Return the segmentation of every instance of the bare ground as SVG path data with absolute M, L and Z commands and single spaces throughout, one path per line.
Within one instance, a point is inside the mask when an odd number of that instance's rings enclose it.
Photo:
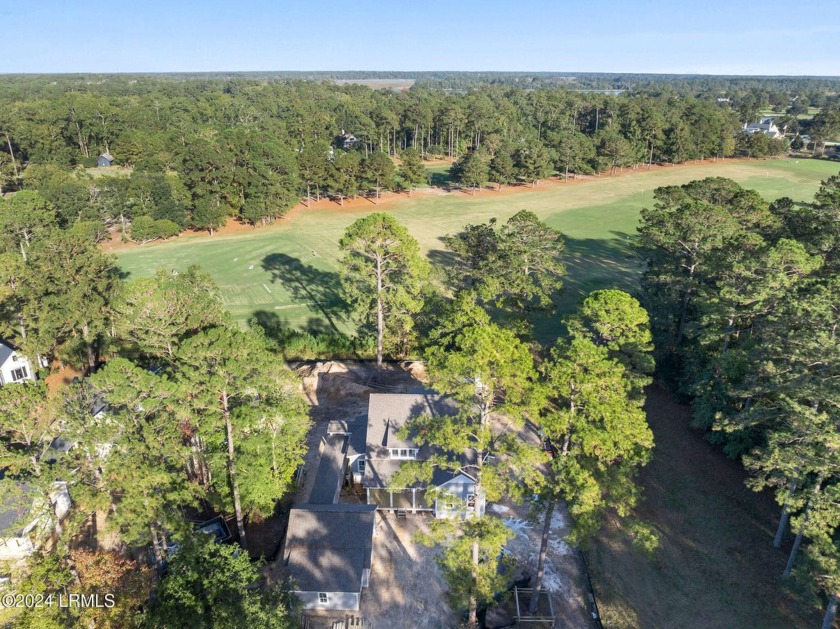
M 569 518 L 564 505 L 558 505 L 553 516 L 544 572 L 543 587 L 551 591 L 553 607 L 559 627 L 587 629 L 594 626 L 588 611 L 585 595 L 585 577 L 579 555 L 576 550 L 568 546 L 563 540 L 569 531 Z M 528 508 L 506 500 L 489 506 L 490 512 L 502 519 L 515 536 L 506 543 L 506 549 L 516 560 L 519 566 L 519 574 L 535 576 L 541 542 L 542 521 L 528 522 Z
M 420 629 L 443 629 L 457 626 L 458 620 L 446 601 L 446 586 L 434 558 L 437 550 L 418 545 L 414 540 L 414 535 L 419 531 L 427 531 L 432 516 L 415 515 L 399 520 L 391 513 L 379 511 L 377 515 L 377 534 L 374 543 L 374 553 L 370 587 L 362 593 L 360 614 L 371 621 L 371 629 L 393 629 L 404 627 Z

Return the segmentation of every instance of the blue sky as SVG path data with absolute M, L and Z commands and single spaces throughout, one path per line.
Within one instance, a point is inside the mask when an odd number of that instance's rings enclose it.
M 301 70 L 488 70 L 840 75 L 840 0 L 781 1 L 579 0 L 536 1 L 462 0 L 321 1 L 295 2 L 263 0 L 107 0 L 80 2 L 65 0 L 0 0 L 0 27 L 3 31 L 0 72 L 93 72 Z

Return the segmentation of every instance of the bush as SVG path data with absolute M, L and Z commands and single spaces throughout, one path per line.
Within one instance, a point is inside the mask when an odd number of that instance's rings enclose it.
M 249 320 L 249 327 L 262 328 L 269 346 L 288 360 L 343 359 L 370 357 L 374 355 L 358 345 L 357 340 L 341 333 L 324 331 L 313 332 L 291 329 L 279 321 L 261 319 L 256 317 Z
M 159 235 L 158 238 L 167 239 L 176 236 L 180 233 L 180 226 L 175 222 L 168 219 L 159 219 L 154 221 L 154 227 Z
M 649 523 L 634 519 L 628 519 L 625 524 L 628 535 L 630 537 L 633 548 L 649 560 L 653 559 L 660 544 L 660 536 L 658 531 Z
M 133 219 L 130 231 L 132 240 L 141 244 L 153 241 L 159 239 L 166 239 L 177 235 L 180 231 L 179 226 L 173 221 L 166 219 L 160 219 L 156 220 L 149 216 L 140 216 Z

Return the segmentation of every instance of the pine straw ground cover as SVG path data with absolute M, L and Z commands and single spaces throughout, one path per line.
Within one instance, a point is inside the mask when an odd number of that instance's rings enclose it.
M 660 547 L 649 555 L 634 548 L 627 533 L 612 522 L 600 533 L 587 554 L 592 579 L 604 626 L 610 629 L 679 627 L 705 629 L 751 627 L 765 629 L 819 626 L 824 604 L 813 595 L 809 583 L 780 580 L 793 539 L 789 534 L 781 550 L 771 547 L 780 511 L 769 493 L 756 494 L 745 486 L 746 473 L 740 463 L 726 458 L 720 450 L 703 439 L 702 433 L 689 427 L 690 407 L 677 402 L 672 395 L 654 386 L 649 390 L 646 408 L 656 444 L 652 461 L 640 475 L 645 497 L 633 516 L 651 523 L 660 537 Z

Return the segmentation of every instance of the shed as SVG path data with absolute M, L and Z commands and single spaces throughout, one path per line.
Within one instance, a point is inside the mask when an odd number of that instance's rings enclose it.
M 114 158 L 111 154 L 106 152 L 100 155 L 97 161 L 97 167 L 108 167 L 113 166 Z

